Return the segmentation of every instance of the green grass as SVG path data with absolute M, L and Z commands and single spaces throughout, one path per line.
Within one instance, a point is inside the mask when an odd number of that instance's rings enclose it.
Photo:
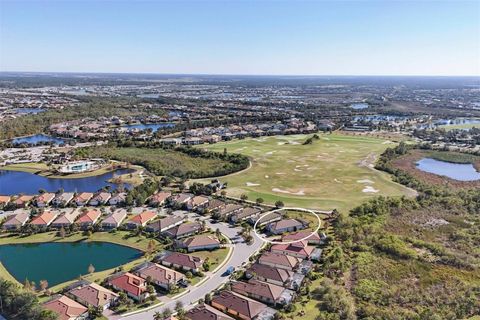
M 457 152 L 434 151 L 427 151 L 426 154 L 427 156 L 437 160 L 442 161 L 454 163 L 467 164 L 472 164 L 480 161 L 480 157 L 472 154 L 461 153 Z
M 166 175 L 179 176 L 208 177 L 218 175 L 218 173 L 233 166 L 231 163 L 218 157 L 193 157 L 183 152 L 174 150 L 157 148 L 142 148 L 134 147 L 122 148 L 98 147 L 85 149 L 89 156 L 94 157 L 99 157 L 113 159 L 143 166 L 148 170 L 153 173 L 160 176 Z
M 35 173 L 41 171 L 48 170 L 48 166 L 46 164 L 42 163 L 35 163 L 31 162 L 33 163 L 27 163 L 11 164 L 6 166 L 0 167 L 1 170 L 19 171 L 24 172 Z
M 192 253 L 191 254 L 191 255 L 196 256 L 204 260 L 208 257 L 210 264 L 210 271 L 213 271 L 227 256 L 229 248 L 221 248 L 211 251 L 196 251 Z
M 252 160 L 252 168 L 237 174 L 232 174 L 220 179 L 228 182 L 227 195 L 237 197 L 245 193 L 253 201 L 257 198 L 263 198 L 266 203 L 272 204 L 279 200 L 283 201 L 286 206 L 320 209 L 330 209 L 347 210 L 356 206 L 367 199 L 380 195 L 387 196 L 413 195 L 413 191 L 393 182 L 388 174 L 375 170 L 369 165 L 374 164 L 376 157 L 392 144 L 385 140 L 370 137 L 350 136 L 338 134 L 321 134 L 319 139 L 308 145 L 301 145 L 311 135 L 301 135 L 268 137 L 240 140 L 199 147 L 221 152 L 226 148 L 229 153 L 239 153 L 249 156 Z M 366 193 L 362 191 L 369 185 L 379 192 Z M 208 182 L 205 178 L 199 181 Z M 374 183 L 361 182 L 368 180 Z

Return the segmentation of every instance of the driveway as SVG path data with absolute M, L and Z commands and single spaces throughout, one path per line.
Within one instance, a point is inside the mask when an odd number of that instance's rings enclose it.
M 183 302 L 184 307 L 188 309 L 190 305 L 195 304 L 199 299 L 203 299 L 207 293 L 210 293 L 228 281 L 229 277 L 223 275 L 230 266 L 237 268 L 249 262 L 249 257 L 262 247 L 263 241 L 261 240 L 252 232 L 252 236 L 254 237 L 254 241 L 252 245 L 248 245 L 242 242 L 232 245 L 233 251 L 229 261 L 220 268 L 206 280 L 197 287 L 191 287 L 187 289 L 187 293 L 178 298 L 164 304 L 164 305 L 142 312 L 127 316 L 121 317 L 119 319 L 138 320 L 144 320 L 153 319 L 154 312 L 161 312 L 167 308 L 173 311 L 175 308 L 175 304 L 179 301 Z M 232 240 L 236 239 L 239 228 L 235 228 L 225 223 L 211 223 L 208 219 L 204 219 L 207 225 L 214 230 L 218 229 Z M 110 318 L 118 318 L 118 316 Z

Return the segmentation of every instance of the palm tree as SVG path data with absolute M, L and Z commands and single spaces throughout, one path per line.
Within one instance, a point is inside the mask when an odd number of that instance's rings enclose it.
M 157 311 L 158 312 L 155 312 L 153 316 L 153 320 L 162 320 L 163 318 L 163 317 L 162 313 L 161 313 Z

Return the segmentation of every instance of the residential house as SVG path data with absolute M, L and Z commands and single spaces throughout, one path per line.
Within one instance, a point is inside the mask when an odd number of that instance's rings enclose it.
M 11 198 L 10 196 L 1 196 L 0 194 L 0 209 L 2 208 L 6 208 L 4 207 L 10 202 Z
M 279 221 L 282 219 L 282 215 L 276 212 L 271 213 L 265 214 L 261 216 L 257 216 L 248 218 L 248 222 L 254 226 L 256 222 L 257 223 L 257 227 L 261 227 L 270 223 L 274 222 Z
M 322 243 L 322 239 L 318 233 L 313 233 L 309 230 L 302 230 L 297 232 L 288 234 L 282 236 L 282 242 L 293 242 L 297 241 L 306 240 L 309 244 L 313 244 L 318 245 Z
M 75 194 L 71 192 L 64 192 L 62 193 L 56 194 L 55 198 L 52 201 L 52 205 L 59 207 L 62 207 L 67 206 L 74 197 Z
M 126 199 L 127 193 L 123 192 L 119 193 L 117 193 L 112 195 L 112 196 L 108 201 L 109 205 L 115 206 L 124 204 Z
M 209 198 L 204 196 L 194 196 L 194 197 L 190 199 L 187 203 L 187 209 L 190 210 L 196 210 L 201 211 L 205 208 L 206 208 L 209 202 Z
M 294 274 L 292 271 L 277 268 L 257 263 L 254 263 L 251 267 L 246 270 L 247 277 L 252 277 L 255 279 L 266 282 L 286 287 L 290 286 L 290 283 Z
M 230 216 L 230 222 L 235 223 L 245 220 L 249 218 L 254 217 L 260 214 L 263 211 L 259 208 L 251 207 L 247 207 L 240 210 L 241 211 L 235 213 Z
M 202 235 L 197 235 L 187 239 L 177 242 L 177 246 L 181 248 L 185 248 L 189 252 L 201 250 L 211 250 L 219 248 L 221 244 L 219 240 L 213 235 L 204 234 Z
M 68 295 L 73 299 L 85 306 L 90 307 L 100 308 L 104 311 L 114 304 L 118 299 L 118 294 L 115 293 L 93 282 L 89 283 L 85 283 L 81 282 L 81 284 L 74 288 L 68 291 Z
M 20 196 L 14 200 L 14 203 L 17 208 L 25 208 L 34 198 L 34 196 L 28 195 L 22 195 Z
M 257 319 L 261 313 L 267 309 L 266 305 L 246 297 L 230 291 L 225 291 L 220 292 L 217 296 L 213 297 L 211 303 L 212 307 L 216 308 L 227 314 L 240 319 L 249 320 Z
M 43 208 L 49 205 L 51 201 L 55 198 L 55 194 L 54 193 L 50 193 L 46 192 L 36 197 L 34 201 L 36 206 L 40 208 Z
M 187 193 L 177 193 L 179 194 L 172 195 L 169 199 L 170 203 L 173 205 L 180 206 L 186 204 L 193 198 L 193 194 Z
M 93 193 L 87 192 L 81 192 L 75 196 L 73 201 L 74 201 L 77 206 L 83 206 L 87 205 L 87 204 L 94 195 Z
M 129 219 L 127 223 L 126 222 L 126 227 L 129 229 L 135 229 L 138 227 L 143 227 L 149 222 L 155 218 L 157 214 L 153 211 L 144 211 L 139 214 L 136 215 Z
M 148 279 L 152 283 L 167 291 L 168 291 L 173 287 L 183 283 L 185 280 L 185 276 L 181 273 L 174 270 L 158 264 L 150 262 L 147 262 L 134 272 L 138 276 L 146 280 Z
M 89 202 L 90 205 L 95 206 L 103 205 L 107 203 L 110 199 L 112 197 L 111 193 L 107 192 L 98 192 L 100 193 L 95 194 Z
M 300 241 L 295 243 L 283 244 L 274 244 L 271 248 L 271 252 L 287 255 L 295 257 L 302 259 L 310 259 L 312 256 L 316 248 L 308 245 L 307 241 Z
M 262 302 L 267 304 L 274 305 L 284 305 L 289 303 L 293 300 L 294 296 L 294 292 L 290 290 L 286 289 L 282 286 L 277 285 L 270 283 L 260 281 L 252 279 L 247 282 L 234 282 L 231 287 L 232 291 L 237 293 Z
M 81 320 L 88 319 L 88 309 L 84 306 L 77 302 L 63 295 L 58 295 L 43 304 L 44 308 L 52 311 L 58 315 L 58 320 Z
M 78 209 L 64 209 L 59 211 L 60 213 L 56 219 L 52 222 L 51 227 L 59 229 L 63 227 L 64 228 L 68 227 L 72 224 L 74 223 L 78 216 L 82 213 L 80 208 L 76 208 Z
M 218 199 L 211 199 L 206 206 L 204 211 L 208 212 L 212 212 L 220 209 L 226 206 L 226 204 L 225 202 Z
M 83 212 L 79 217 L 75 223 L 82 229 L 85 229 L 95 224 L 101 216 L 101 212 L 98 210 L 94 209 L 90 209 L 88 210 Z
M 173 239 L 179 239 L 191 236 L 201 231 L 203 227 L 201 222 L 188 222 L 186 223 L 180 224 L 163 232 L 162 231 L 162 235 Z
M 258 259 L 258 263 L 261 264 L 292 271 L 296 269 L 301 261 L 301 259 L 292 256 L 271 252 L 264 252 Z
M 24 226 L 30 218 L 30 213 L 26 211 L 23 211 L 13 215 L 9 216 L 3 224 L 2 227 L 5 230 L 17 230 Z
M 30 221 L 30 225 L 33 225 L 43 229 L 46 228 L 55 220 L 59 213 L 59 211 L 44 211 L 44 212 L 36 216 Z
M 124 292 L 131 298 L 137 301 L 144 301 L 148 297 L 147 286 L 147 282 L 143 279 L 131 273 L 127 272 L 123 272 L 115 274 L 107 279 L 107 283 L 112 286 L 115 290 Z
M 184 270 L 185 271 L 189 271 L 193 273 L 198 273 L 203 264 L 203 260 L 198 257 L 186 254 L 175 252 L 168 252 L 162 256 L 157 259 L 161 264 L 166 266 Z
M 185 219 L 185 218 L 177 216 L 170 216 L 151 222 L 147 224 L 146 231 L 151 232 L 158 232 L 160 233 L 177 226 L 181 224 Z
M 220 219 L 225 220 L 229 218 L 229 216 L 239 212 L 242 210 L 243 210 L 243 206 L 238 204 L 227 204 L 225 207 L 221 208 L 215 212 L 215 216 L 218 216 Z
M 111 229 L 118 228 L 121 224 L 123 220 L 127 217 L 127 211 L 124 209 L 117 209 L 112 213 L 107 216 L 101 223 L 101 227 L 104 229 Z
M 206 304 L 202 304 L 190 309 L 187 313 L 186 311 L 185 317 L 189 320 L 231 320 L 235 319 Z
M 282 220 L 274 222 L 268 224 L 267 229 L 271 234 L 275 234 L 276 235 L 299 230 L 304 229 L 308 226 L 308 222 L 304 221 L 300 219 L 282 219 Z
M 151 206 L 155 206 L 156 207 L 164 205 L 169 197 L 172 195 L 171 192 L 161 191 L 159 192 L 158 192 L 149 197 L 148 202 Z

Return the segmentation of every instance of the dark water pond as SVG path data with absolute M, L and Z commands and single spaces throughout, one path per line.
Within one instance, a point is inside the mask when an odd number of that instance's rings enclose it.
M 27 278 L 38 285 L 41 280 L 47 280 L 50 286 L 74 279 L 81 275 L 87 274 L 89 265 L 92 264 L 96 271 L 102 271 L 116 267 L 134 260 L 142 255 L 141 251 L 128 247 L 106 242 L 78 242 L 74 243 L 52 243 L 30 244 L 13 244 L 0 246 L 0 261 L 10 274 L 22 284 Z
M 418 169 L 426 172 L 448 177 L 455 180 L 464 181 L 473 181 L 480 180 L 480 172 L 476 171 L 475 167 L 471 164 L 463 164 L 453 163 L 442 161 L 437 160 L 430 158 L 423 158 L 416 163 Z
M 0 170 L 0 195 L 14 195 L 22 193 L 27 194 L 38 194 L 39 190 L 43 189 L 49 192 L 55 192 L 62 188 L 66 192 L 95 192 L 106 186 L 110 186 L 114 190 L 118 185 L 106 181 L 110 179 L 115 175 L 119 175 L 133 172 L 133 169 L 119 169 L 115 171 L 96 176 L 80 178 L 49 178 L 26 172 L 14 171 Z M 124 188 L 130 188 L 130 185 L 124 184 Z
M 52 142 L 55 144 L 59 145 L 65 143 L 65 140 L 58 138 L 42 134 L 39 134 L 31 136 L 18 138 L 13 139 L 13 143 L 16 144 L 28 143 L 34 145 L 40 143 L 48 142 Z
M 143 130 L 152 129 L 152 132 L 156 132 L 158 129 L 165 128 L 170 128 L 175 126 L 175 124 L 171 123 L 159 123 L 155 124 L 136 124 L 121 126 L 128 129 L 129 130 Z

